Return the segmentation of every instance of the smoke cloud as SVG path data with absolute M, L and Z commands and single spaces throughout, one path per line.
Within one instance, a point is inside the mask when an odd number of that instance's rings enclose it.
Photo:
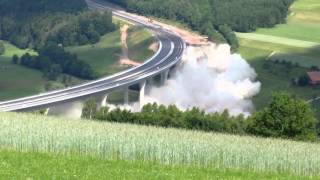
M 222 112 L 227 109 L 231 115 L 240 115 L 238 114 L 250 115 L 253 109 L 252 98 L 260 92 L 261 83 L 255 81 L 257 75 L 254 70 L 240 55 L 231 53 L 229 45 L 219 45 L 211 44 L 210 46 L 204 47 L 188 47 L 184 55 L 182 64 L 170 79 L 166 82 L 165 86 L 158 88 L 151 88 L 150 93 L 146 97 L 144 104 L 156 102 L 156 103 L 166 105 L 176 105 L 179 109 L 184 110 L 194 107 L 200 108 L 208 113 L 213 112 Z

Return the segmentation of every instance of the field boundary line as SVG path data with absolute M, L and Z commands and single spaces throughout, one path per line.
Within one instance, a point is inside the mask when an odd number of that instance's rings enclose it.
M 253 33 L 236 33 L 237 37 L 240 38 L 251 40 L 260 41 L 265 42 L 278 44 L 296 47 L 303 48 L 312 48 L 318 46 L 320 46 L 320 43 L 315 42 L 307 41 L 300 40 L 287 38 L 274 36 L 268 35 L 259 34 Z

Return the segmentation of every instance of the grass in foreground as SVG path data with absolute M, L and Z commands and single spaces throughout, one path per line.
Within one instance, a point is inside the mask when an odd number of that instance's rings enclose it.
M 0 178 L 7 179 L 106 179 L 104 178 L 113 179 L 234 179 L 254 179 L 291 179 L 312 179 L 310 178 L 294 176 L 285 174 L 265 173 L 255 173 L 246 171 L 234 170 L 224 170 L 196 167 L 198 166 L 176 166 L 162 165 L 149 162 L 135 161 L 131 162 L 119 160 L 107 160 L 86 156 L 68 155 L 68 156 L 48 154 L 38 153 L 22 153 L 11 151 L 0 151 Z
M 5 48 L 5 53 L 0 56 L 0 101 L 29 95 L 36 94 L 44 90 L 45 82 L 42 76 L 42 72 L 32 69 L 27 68 L 19 65 L 15 65 L 11 63 L 11 59 L 14 54 L 21 56 L 27 52 L 31 54 L 36 54 L 36 52 L 29 50 L 23 50 L 18 48 L 7 42 L 4 42 Z
M 84 120 L 68 120 L 26 114 L 0 113 L 0 149 L 8 149 L 23 152 L 36 152 L 68 154 L 76 153 L 82 156 L 88 155 L 105 159 L 141 160 L 145 162 L 153 161 L 157 163 L 169 165 L 183 166 L 187 165 L 211 168 L 217 168 L 221 170 L 234 169 L 266 173 L 283 173 L 297 175 L 309 176 L 313 175 L 320 176 L 320 144 L 317 144 L 279 140 L 206 133 L 172 129 L 168 129 L 121 124 L 103 123 Z

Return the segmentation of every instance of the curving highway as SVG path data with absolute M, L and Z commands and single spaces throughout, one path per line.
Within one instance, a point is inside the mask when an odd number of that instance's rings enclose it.
M 114 10 L 113 15 L 135 24 L 142 25 L 156 35 L 159 41 L 159 49 L 157 53 L 143 64 L 137 67 L 129 69 L 111 76 L 103 78 L 98 80 L 75 86 L 64 89 L 18 99 L 4 102 L 0 102 L 0 111 L 22 111 L 46 108 L 64 103 L 71 102 L 84 99 L 91 96 L 100 96 L 118 89 L 124 88 L 136 84 L 161 73 L 169 69 L 179 62 L 185 48 L 185 42 L 177 35 L 154 25 L 144 21 L 140 21 L 126 13 Z M 100 1 L 86 0 L 90 9 L 102 11 L 109 9 L 107 5 Z

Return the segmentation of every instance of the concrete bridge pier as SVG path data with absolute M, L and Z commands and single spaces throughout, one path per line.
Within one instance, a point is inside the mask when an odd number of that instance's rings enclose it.
M 108 94 L 104 95 L 99 96 L 101 97 L 97 97 L 97 108 L 98 110 L 102 108 L 107 106 L 107 102 Z
M 139 104 L 140 108 L 139 106 L 140 110 L 141 110 L 144 105 L 145 99 L 144 101 L 145 97 L 145 94 L 147 81 L 145 80 L 141 82 L 140 85 L 139 100 Z
M 49 114 L 50 110 L 50 108 L 46 108 L 44 111 L 43 115 L 47 116 Z
M 163 72 L 162 72 L 160 76 L 161 76 L 160 81 L 160 85 L 163 86 L 168 79 L 169 75 L 169 71 L 170 73 L 169 69 L 167 70 L 166 70 Z
M 129 89 L 127 86 L 124 90 L 124 105 L 129 105 Z
M 151 77 L 150 78 L 146 80 L 147 85 L 149 86 L 153 86 L 155 84 L 154 79 L 155 78 Z

